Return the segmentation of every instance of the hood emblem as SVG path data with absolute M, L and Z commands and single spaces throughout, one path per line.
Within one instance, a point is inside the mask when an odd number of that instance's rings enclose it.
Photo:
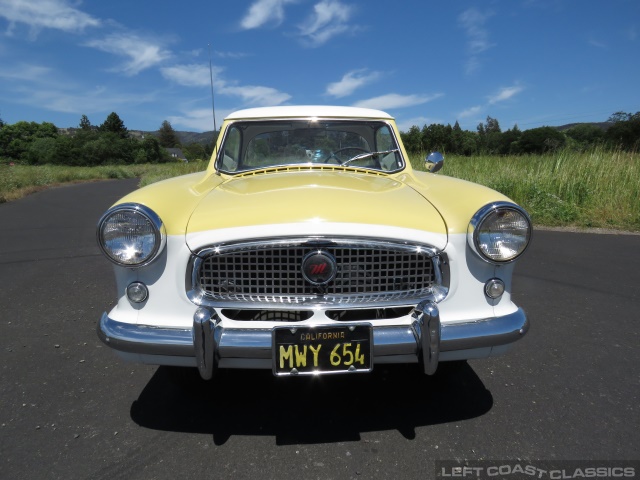
M 337 266 L 335 258 L 327 252 L 322 250 L 317 250 L 307 254 L 303 259 L 302 264 L 302 275 L 308 282 L 314 285 L 325 285 L 334 279 L 337 273 Z

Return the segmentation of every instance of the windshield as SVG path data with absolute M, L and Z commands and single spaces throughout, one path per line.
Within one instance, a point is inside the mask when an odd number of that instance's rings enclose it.
M 314 165 L 345 165 L 388 172 L 400 170 L 404 165 L 397 142 L 389 125 L 380 121 L 310 120 L 272 121 L 256 121 L 236 122 L 228 127 L 217 165 L 219 170 L 228 173 L 237 173 L 245 171 L 279 166 L 309 164 Z

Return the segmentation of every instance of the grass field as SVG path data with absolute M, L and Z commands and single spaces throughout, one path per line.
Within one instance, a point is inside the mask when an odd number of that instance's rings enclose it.
M 613 152 L 601 148 L 588 152 L 580 153 L 567 150 L 544 156 L 513 156 L 503 157 L 491 156 L 459 157 L 451 156 L 446 159 L 442 174 L 460 178 L 482 184 L 499 191 L 524 207 L 530 214 L 535 225 L 546 226 L 563 226 L 594 227 L 635 231 L 640 231 L 640 154 L 619 151 Z M 423 157 L 411 157 L 412 164 L 421 169 Z
M 529 212 L 536 226 L 560 226 L 593 227 L 634 231 L 640 231 L 640 154 L 597 149 L 586 153 L 571 152 L 567 150 L 544 156 L 510 156 L 506 157 L 488 156 L 462 157 L 448 156 L 440 174 L 456 177 L 482 184 L 502 192 L 524 207 Z M 202 170 L 206 167 L 206 162 L 194 162 L 187 164 L 180 164 L 86 167 L 0 165 L 0 203 L 18 198 L 49 185 L 98 179 L 141 178 L 141 186 L 166 178 Z M 410 160 L 414 168 L 422 170 L 424 155 L 413 155 Z

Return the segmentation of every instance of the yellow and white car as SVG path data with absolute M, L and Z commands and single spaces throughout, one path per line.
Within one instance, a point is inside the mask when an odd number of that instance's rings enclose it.
M 435 372 L 439 362 L 487 357 L 502 354 L 528 331 L 529 324 L 524 312 L 511 301 L 511 281 L 514 262 L 527 248 L 532 230 L 527 212 L 500 193 L 469 182 L 434 174 L 442 165 L 442 155 L 435 153 L 426 158 L 427 173 L 413 170 L 393 118 L 380 110 L 322 106 L 289 106 L 243 110 L 226 117 L 207 171 L 159 182 L 131 193 L 112 206 L 99 221 L 96 238 L 103 252 L 115 265 L 118 299 L 116 307 L 101 316 L 98 337 L 125 359 L 152 364 L 197 367 L 202 377 L 209 380 L 218 368 L 271 369 L 275 375 L 312 375 L 371 371 L 378 363 L 418 363 L 427 375 Z

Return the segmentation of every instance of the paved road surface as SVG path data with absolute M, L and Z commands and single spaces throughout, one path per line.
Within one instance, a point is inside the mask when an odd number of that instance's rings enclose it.
M 121 363 L 95 336 L 96 323 L 102 311 L 111 307 L 115 298 L 111 267 L 95 246 L 94 227 L 101 213 L 118 198 L 135 187 L 135 181 L 109 181 L 55 188 L 0 207 L 0 478 L 174 479 L 179 478 L 433 478 L 435 459 L 597 459 L 640 460 L 640 336 L 638 332 L 640 303 L 640 236 L 537 232 L 530 250 L 516 268 L 515 299 L 527 312 L 533 325 L 527 337 L 506 357 L 470 362 L 457 368 L 441 368 L 434 378 L 421 377 L 406 367 L 378 368 L 372 376 L 307 379 L 276 379 L 268 372 L 229 371 L 213 382 L 203 384 L 192 371 Z

